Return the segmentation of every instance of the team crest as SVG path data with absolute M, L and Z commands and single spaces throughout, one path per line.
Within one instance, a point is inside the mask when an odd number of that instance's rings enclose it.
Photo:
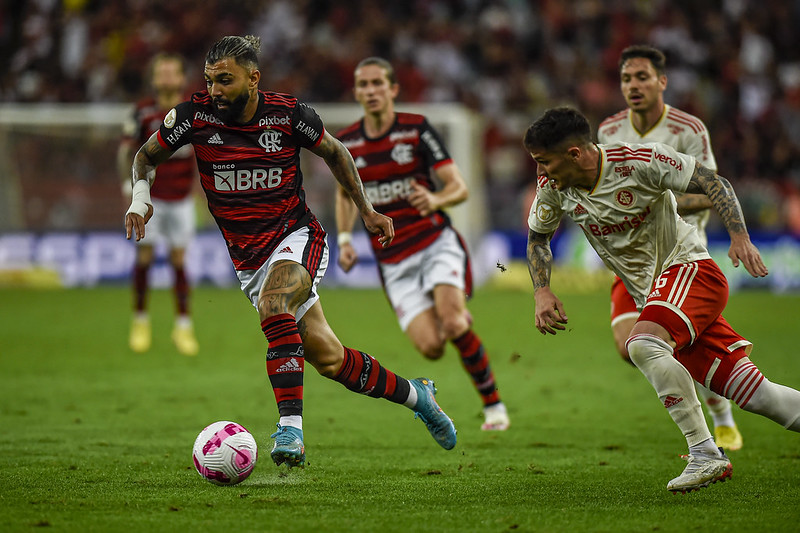
M 413 162 L 413 146 L 409 144 L 401 143 L 397 143 L 393 148 L 391 152 L 391 156 L 394 161 L 400 165 L 404 165 Z
M 176 109 L 172 108 L 167 114 L 164 119 L 164 125 L 168 128 L 173 128 L 176 122 Z
M 626 189 L 618 190 L 615 195 L 615 199 L 616 203 L 625 208 L 629 207 L 633 204 L 635 199 L 634 194 L 630 190 Z
M 276 130 L 268 129 L 263 132 L 259 138 L 259 144 L 264 148 L 267 153 L 279 152 L 281 149 L 281 139 L 282 133 Z

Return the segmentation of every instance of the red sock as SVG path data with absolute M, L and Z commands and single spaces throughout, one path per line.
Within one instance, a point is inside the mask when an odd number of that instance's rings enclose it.
M 275 396 L 280 416 L 302 415 L 303 405 L 303 388 L 304 354 L 302 342 L 294 316 L 287 314 L 280 314 L 266 319 L 261 323 L 262 329 L 269 343 L 266 365 L 268 374 Z
M 493 373 L 489 364 L 489 360 L 481 341 L 471 330 L 469 330 L 460 337 L 452 341 L 460 353 L 462 364 L 470 375 L 475 387 L 480 394 L 485 407 L 500 402 L 499 395 L 497 391 Z
M 338 374 L 333 379 L 339 382 L 352 391 L 378 398 L 385 398 L 395 403 L 403 404 L 408 398 L 411 386 L 408 380 L 397 375 L 381 366 L 377 360 L 368 354 L 359 351 L 344 347 L 344 360 Z
M 174 292 L 176 300 L 177 311 L 179 315 L 189 315 L 189 296 L 190 288 L 184 267 L 177 267 L 174 272 L 175 276 L 174 283 Z
M 148 285 L 149 285 L 148 280 L 149 266 L 136 264 L 133 271 L 134 308 L 136 312 L 144 312 L 146 309 Z

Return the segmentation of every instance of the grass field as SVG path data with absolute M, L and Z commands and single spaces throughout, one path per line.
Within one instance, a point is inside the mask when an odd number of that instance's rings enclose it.
M 266 346 L 255 312 L 237 289 L 197 288 L 192 303 L 202 352 L 195 358 L 180 357 L 168 342 L 173 310 L 169 291 L 153 293 L 154 347 L 148 354 L 136 355 L 127 350 L 130 292 L 123 287 L 86 290 L 0 290 L 0 464 L 0 531 L 28 531 L 44 526 L 53 531 L 315 531 L 448 532 L 477 531 L 797 531 L 800 523 L 800 437 L 763 418 L 733 408 L 746 442 L 742 450 L 730 453 L 735 467 L 732 480 L 686 496 L 666 492 L 666 482 L 681 472 L 685 442 L 643 377 L 615 356 L 608 327 L 606 291 L 578 295 L 560 291 L 570 317 L 569 331 L 552 338 L 539 335 L 532 326 L 532 296 L 522 292 L 483 289 L 471 303 L 476 329 L 490 353 L 500 389 L 512 417 L 512 428 L 504 433 L 481 433 L 480 402 L 452 349 L 440 362 L 429 362 L 416 355 L 396 325 L 382 293 L 375 291 L 322 290 L 326 316 L 345 344 L 374 354 L 389 368 L 406 377 L 428 376 L 436 380 L 441 405 L 457 424 L 459 442 L 453 451 L 441 450 L 407 408 L 354 394 L 306 368 L 305 436 L 308 467 L 287 473 L 269 461 L 270 438 L 278 415 L 264 368 Z M 771 380 L 800 388 L 800 362 L 796 342 L 800 297 L 747 291 L 733 296 L 725 317 L 755 344 L 753 359 Z M 255 434 L 262 456 L 251 477 L 236 487 L 215 487 L 198 476 L 191 463 L 191 448 L 196 435 L 207 423 L 225 419 L 240 422 Z

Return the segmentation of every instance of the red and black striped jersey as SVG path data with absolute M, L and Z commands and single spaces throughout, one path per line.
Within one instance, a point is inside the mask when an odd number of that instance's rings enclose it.
M 257 270 L 266 260 L 284 236 L 316 219 L 306 204 L 300 165 L 300 149 L 317 146 L 324 136 L 324 125 L 315 110 L 287 94 L 259 91 L 257 111 L 250 122 L 239 125 L 228 125 L 215 115 L 211 98 L 206 90 L 194 94 L 189 101 L 180 104 L 166 116 L 158 134 L 158 142 L 171 151 L 189 143 L 193 145 L 203 188 L 207 197 L 209 209 L 224 236 L 234 267 L 238 270 Z
M 392 218 L 395 230 L 395 238 L 390 246 L 383 248 L 375 235 L 371 236 L 372 247 L 378 262 L 395 263 L 423 249 L 433 242 L 450 222 L 444 211 L 438 211 L 426 217 L 422 217 L 417 209 L 406 200 L 411 191 L 412 179 L 431 190 L 436 188 L 430 171 L 452 161 L 445 146 L 438 134 L 421 114 L 396 113 L 395 122 L 385 134 L 377 138 L 367 138 L 361 120 L 338 132 L 337 136 L 352 155 L 369 199 L 376 210 Z
M 191 146 L 186 146 L 178 151 L 164 163 L 158 166 L 156 173 L 156 178 L 151 188 L 151 196 L 156 199 L 171 201 L 179 200 L 187 197 L 191 192 L 192 186 L 197 175 L 196 165 Z M 131 117 L 124 127 L 124 140 L 134 143 L 139 146 L 145 143 L 154 132 L 158 131 L 162 123 L 166 112 L 157 105 L 156 100 L 151 98 L 138 102 Z

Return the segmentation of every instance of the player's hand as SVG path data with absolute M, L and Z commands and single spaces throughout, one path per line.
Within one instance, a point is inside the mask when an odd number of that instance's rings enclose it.
M 541 287 L 535 291 L 535 327 L 543 334 L 556 334 L 558 330 L 565 330 L 565 325 L 568 321 L 562 302 L 553 293 L 548 287 Z
M 338 263 L 344 272 L 349 272 L 353 266 L 358 262 L 358 255 L 351 243 L 346 243 L 339 246 L 338 251 L 339 254 L 338 259 Z
M 372 210 L 367 215 L 361 214 L 366 228 L 371 234 L 379 235 L 378 241 L 383 247 L 387 247 L 393 239 L 395 234 L 392 219 L 376 211 Z
M 752 244 L 747 234 L 738 234 L 731 237 L 731 244 L 728 254 L 734 267 L 738 267 L 741 261 L 744 265 L 745 269 L 754 277 L 764 277 L 768 274 L 768 270 L 764 263 L 756 246 Z
M 436 200 L 436 198 L 432 192 L 415 180 L 411 180 L 410 184 L 412 190 L 407 199 L 410 204 L 419 211 L 421 216 L 427 216 L 439 209 Z
M 136 213 L 130 212 L 126 213 L 125 219 L 126 239 L 130 240 L 133 235 L 136 241 L 140 241 L 145 235 L 145 224 L 149 221 L 152 216 L 154 211 L 152 205 L 146 204 L 148 208 L 146 215 L 143 217 Z

